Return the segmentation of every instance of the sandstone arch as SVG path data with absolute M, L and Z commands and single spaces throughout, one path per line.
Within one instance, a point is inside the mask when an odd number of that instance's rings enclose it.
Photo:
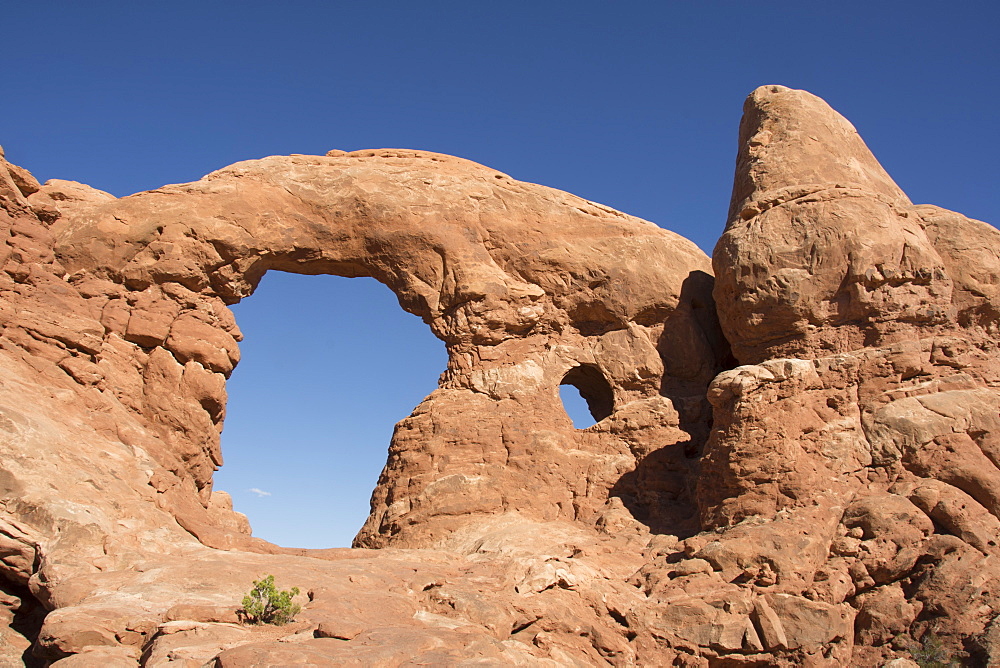
M 747 98 L 730 219 L 714 255 L 715 289 L 706 258 L 689 243 L 644 221 L 456 158 L 396 150 L 269 158 L 233 165 L 201 180 L 119 199 L 72 182 L 40 184 L 11 164 L 1 170 L 0 430 L 3 444 L 0 574 L 8 609 L 29 594 L 48 611 L 36 644 L 43 658 L 86 661 L 165 662 L 171 655 L 224 666 L 395 661 L 595 664 L 880 665 L 935 635 L 974 666 L 1000 662 L 998 459 L 997 230 L 949 211 L 911 204 L 876 162 L 848 122 L 809 93 L 768 85 Z M 226 306 L 248 295 L 266 269 L 375 277 L 446 343 L 450 362 L 438 388 L 398 427 L 358 545 L 382 550 L 294 551 L 256 541 L 211 483 L 225 408 L 225 378 L 239 359 L 239 333 Z M 280 642 L 221 623 L 251 579 L 263 571 L 309 591 L 299 636 Z M 556 390 L 570 368 L 598 367 L 613 395 L 614 411 L 592 429 L 574 430 L 559 406 Z
M 523 183 L 466 160 L 419 152 L 382 150 L 320 156 L 277 157 L 237 164 L 200 180 L 119 199 L 76 183 L 54 181 L 29 192 L 9 185 L 7 207 L 20 223 L 14 280 L 20 286 L 17 320 L 8 322 L 51 346 L 51 380 L 26 391 L 42 413 L 22 416 L 31 426 L 22 446 L 40 455 L 33 469 L 58 461 L 64 475 L 53 478 L 65 503 L 99 508 L 83 526 L 73 513 L 58 514 L 15 540 L 20 560 L 8 567 L 10 576 L 30 580 L 37 597 L 47 601 L 63 589 L 45 582 L 74 582 L 102 569 L 120 573 L 156 553 L 246 564 L 246 556 L 206 557 L 200 545 L 270 554 L 304 554 L 249 538 L 245 519 L 229 510 L 227 497 L 212 490 L 212 471 L 222 463 L 218 435 L 225 413 L 225 379 L 238 361 L 241 334 L 226 305 L 248 296 L 267 270 L 375 277 L 395 292 L 402 307 L 420 316 L 447 346 L 450 361 L 438 388 L 397 427 L 368 521 L 356 540 L 357 546 L 454 547 L 483 536 L 482 522 L 508 533 L 525 524 L 536 541 L 549 535 L 538 527 L 560 521 L 586 526 L 638 527 L 608 490 L 648 453 L 691 436 L 680 428 L 681 415 L 705 388 L 675 393 L 681 412 L 660 392 L 664 371 L 657 345 L 669 315 L 688 303 L 680 288 L 691 272 L 708 272 L 708 259 L 693 244 L 653 225 L 559 191 Z M 598 430 L 577 434 L 561 410 L 555 390 L 568 368 L 599 364 L 621 415 Z M 54 658 L 73 650 L 73 630 L 119 605 L 126 577 L 97 599 L 47 616 L 45 651 Z M 96 416 L 72 428 L 44 417 L 52 413 L 49 392 L 88 401 Z M 82 441 L 95 444 L 70 475 L 63 444 Z M 43 509 L 52 492 L 37 487 L 22 495 Z M 96 497 L 78 482 L 93 479 L 105 496 Z M 27 470 L 11 484 L 37 485 Z M 60 545 L 39 538 L 46 533 L 63 535 Z M 703 285 L 698 299 L 710 301 L 710 285 Z M 30 345 L 17 354 L 40 357 Z
M 156 368 L 192 363 L 226 376 L 238 358 L 237 333 L 224 306 L 250 294 L 265 270 L 374 277 L 392 289 L 404 308 L 420 316 L 448 346 L 449 364 L 438 391 L 397 428 L 386 471 L 375 493 L 373 514 L 357 540 L 367 546 L 435 544 L 463 517 L 514 510 L 544 518 L 592 516 L 602 507 L 615 474 L 602 472 L 600 481 L 585 472 L 596 463 L 637 457 L 619 435 L 609 433 L 581 441 L 557 424 L 557 409 L 547 392 L 568 362 L 591 364 L 599 357 L 620 405 L 656 396 L 661 367 L 654 345 L 666 316 L 678 307 L 682 282 L 692 271 L 706 271 L 707 259 L 693 244 L 655 226 L 558 191 L 523 183 L 465 160 L 428 153 L 386 150 L 324 156 L 276 157 L 233 165 L 191 185 L 171 186 L 115 201 L 60 201 L 64 214 L 53 224 L 57 254 L 74 282 L 90 277 L 120 285 L 145 307 L 130 317 L 122 338 L 147 349 Z M 178 428 L 171 435 L 183 452 L 184 465 L 204 499 L 219 452 L 215 440 L 192 445 Z M 572 448 L 589 454 L 555 480 L 537 481 L 527 466 L 512 468 L 511 458 L 562 457 L 557 452 Z M 467 447 L 478 454 L 461 469 L 434 464 L 436 443 L 450 452 Z M 145 313 L 171 312 L 158 338 Z M 481 424 L 475 440 L 458 436 L 471 416 Z M 671 439 L 678 424 L 649 424 L 640 429 L 668 430 Z M 597 260 L 598 255 L 618 258 L 613 267 Z M 450 510 L 434 520 L 441 506 Z

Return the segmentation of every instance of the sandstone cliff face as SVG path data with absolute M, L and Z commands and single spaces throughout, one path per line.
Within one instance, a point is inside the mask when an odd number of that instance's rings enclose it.
M 1000 306 L 1000 232 L 952 212 L 912 204 L 877 163 L 850 124 L 813 95 L 776 86 L 757 89 L 746 102 L 730 219 L 711 263 L 693 244 L 654 225 L 559 191 L 522 182 L 466 160 L 425 152 L 386 150 L 280 157 L 239 163 L 192 182 L 118 199 L 73 181 L 38 182 L 16 165 L 0 163 L 0 437 L 3 443 L 0 572 L 11 628 L 0 635 L 6 661 L 35 656 L 60 666 L 201 666 L 478 664 L 501 665 L 877 665 L 937 643 L 976 666 L 999 661 L 1000 397 L 995 345 Z M 255 539 L 224 493 L 211 490 L 226 402 L 225 381 L 239 360 L 240 332 L 227 306 L 249 296 L 266 270 L 375 277 L 446 343 L 450 360 L 437 389 L 398 425 L 355 550 L 293 550 Z M 232 624 L 239 597 L 262 572 L 302 589 L 303 612 L 291 627 L 264 629 Z M 600 421 L 587 430 L 575 430 L 557 398 L 560 383 L 576 384 Z

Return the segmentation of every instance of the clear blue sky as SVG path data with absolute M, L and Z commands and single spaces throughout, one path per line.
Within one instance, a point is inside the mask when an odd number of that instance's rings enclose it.
M 993 223 L 1000 221 L 1000 118 L 1000 2 L 507 2 L 202 2 L 87 2 L 8 3 L 0 12 L 6 84 L 0 110 L 0 140 L 9 158 L 40 177 L 76 179 L 119 195 L 190 180 L 235 161 L 269 155 L 383 147 L 419 148 L 464 156 L 526 180 L 560 188 L 647 219 L 687 236 L 709 253 L 725 222 L 743 97 L 759 84 L 779 83 L 816 92 L 849 118 L 913 201 L 938 204 Z M 227 464 L 217 475 L 217 487 L 230 491 L 260 536 L 283 544 L 321 547 L 347 544 L 363 520 L 394 424 L 431 391 L 444 364 L 443 347 L 418 319 L 399 309 L 391 293 L 371 280 L 273 275 L 266 276 L 258 293 L 233 309 L 247 336 L 243 360 L 229 384 L 231 400 L 223 444 Z

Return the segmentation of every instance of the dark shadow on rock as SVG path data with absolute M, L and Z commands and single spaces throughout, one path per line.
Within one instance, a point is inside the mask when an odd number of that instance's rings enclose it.
M 702 271 L 692 271 L 682 284 L 677 307 L 664 322 L 664 328 L 657 345 L 664 367 L 660 393 L 666 397 L 704 395 L 709 383 L 721 371 L 735 367 L 737 363 L 720 326 L 713 297 L 714 277 Z
M 666 444 L 639 460 L 634 470 L 622 476 L 611 489 L 611 496 L 617 496 L 636 519 L 647 525 L 653 533 L 687 537 L 700 531 L 695 493 L 700 458 L 712 428 L 712 412 L 706 396 L 708 386 L 717 374 L 738 365 L 719 324 L 713 294 L 714 278 L 706 272 L 693 271 L 682 284 L 678 306 L 667 318 L 657 346 L 665 369 L 659 394 L 670 399 L 679 416 L 679 428 L 688 434 L 689 440 L 678 443 Z
M 21 660 L 25 668 L 44 668 L 49 662 L 34 655 L 32 651 L 39 634 L 43 622 L 47 612 L 40 602 L 33 596 L 28 588 L 10 581 L 0 576 L 0 592 L 7 601 L 13 603 L 13 618 L 9 625 L 12 630 L 25 637 L 31 644 L 21 655 Z
M 693 462 L 684 452 L 690 448 L 691 443 L 678 443 L 655 450 L 640 461 L 634 470 L 623 475 L 610 490 L 610 496 L 618 497 L 636 520 L 646 525 L 652 533 L 675 535 L 683 539 L 699 532 L 697 509 L 690 493 L 689 479 L 694 469 Z

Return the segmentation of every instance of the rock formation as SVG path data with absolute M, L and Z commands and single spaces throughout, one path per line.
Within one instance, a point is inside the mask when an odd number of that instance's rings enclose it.
M 878 666 L 944 652 L 971 665 L 1000 664 L 1000 371 L 996 343 L 1000 305 L 1000 231 L 952 212 L 910 203 L 844 119 L 809 93 L 769 85 L 752 93 L 745 107 L 731 210 L 712 262 L 690 242 L 649 223 L 556 190 L 522 182 L 467 160 L 425 152 L 384 150 L 268 158 L 234 164 L 194 182 L 120 198 L 68 181 L 39 182 L 14 164 L 0 164 L 0 486 L 0 605 L 10 626 L 0 631 L 3 662 L 60 666 L 489 665 Z M 241 335 L 228 306 L 248 297 L 267 270 L 375 277 L 446 343 L 450 361 L 437 389 L 398 425 L 356 549 L 296 550 L 256 540 L 224 492 L 212 490 L 226 401 L 225 381 L 238 361 Z M 301 590 L 302 613 L 285 628 L 236 624 L 235 608 L 253 580 L 266 573 Z M 577 385 L 599 422 L 576 431 L 557 398 L 559 384 Z

